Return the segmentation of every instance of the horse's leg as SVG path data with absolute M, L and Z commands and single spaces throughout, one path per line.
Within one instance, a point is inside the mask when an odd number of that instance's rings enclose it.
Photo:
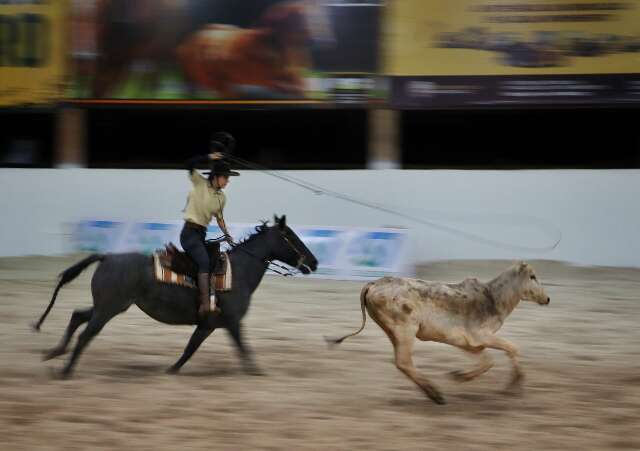
M 238 349 L 241 357 L 244 371 L 248 374 L 253 375 L 263 375 L 264 373 L 259 369 L 254 360 L 252 353 L 243 341 L 240 320 L 230 322 L 227 326 L 227 329 Z
M 77 360 L 84 349 L 89 343 L 102 329 L 106 323 L 118 313 L 112 314 L 106 314 L 102 312 L 94 312 L 94 313 L 86 327 L 79 336 L 76 346 L 70 359 L 60 374 L 61 377 L 68 378 L 71 374 L 74 367 L 77 362 Z
M 75 310 L 72 315 L 66 330 L 59 344 L 44 355 L 42 360 L 50 360 L 67 352 L 67 347 L 73 335 L 79 326 L 87 322 L 91 319 L 94 309 L 93 307 L 83 310 Z
M 462 348 L 462 350 L 479 358 L 478 364 L 471 369 L 466 371 L 458 370 L 449 373 L 451 377 L 460 382 L 465 382 L 474 379 L 489 370 L 493 365 L 492 359 L 484 349 L 475 349 L 473 350 Z
M 167 373 L 174 374 L 178 373 L 182 366 L 186 363 L 199 347 L 204 340 L 216 329 L 199 325 L 195 330 L 190 339 L 182 355 L 176 363 L 167 370 Z

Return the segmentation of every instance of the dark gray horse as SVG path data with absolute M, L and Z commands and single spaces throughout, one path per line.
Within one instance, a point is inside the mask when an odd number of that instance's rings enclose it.
M 252 294 L 258 286 L 271 260 L 279 260 L 307 274 L 317 269 L 317 259 L 286 224 L 286 218 L 275 218 L 275 225 L 269 226 L 265 223 L 256 227 L 256 233 L 234 247 L 230 253 L 233 279 L 231 291 L 218 293 L 218 301 L 223 314 L 212 313 L 203 321 L 199 321 L 197 315 L 198 298 L 196 289 L 158 282 L 154 275 L 152 257 L 138 253 L 110 254 L 93 254 L 63 272 L 47 309 L 34 328 L 38 330 L 54 303 L 60 288 L 77 277 L 83 270 L 96 261 L 101 261 L 92 278 L 91 287 L 94 304 L 92 308 L 74 310 L 61 342 L 44 356 L 45 361 L 66 353 L 68 344 L 77 328 L 84 323 L 89 323 L 79 337 L 72 356 L 60 374 L 63 378 L 70 376 L 79 356 L 93 337 L 97 335 L 107 322 L 115 316 L 125 311 L 134 303 L 149 316 L 163 323 L 197 326 L 181 357 L 167 372 L 177 373 L 207 337 L 217 328 L 226 328 L 240 352 L 245 372 L 258 375 L 260 372 L 242 338 L 240 321 L 248 310 Z

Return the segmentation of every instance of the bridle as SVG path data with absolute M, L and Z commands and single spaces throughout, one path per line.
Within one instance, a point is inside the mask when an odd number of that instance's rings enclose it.
M 310 267 L 304 263 L 306 258 L 304 254 L 293 244 L 287 236 L 285 232 L 279 230 L 280 235 L 290 247 L 298 256 L 298 259 L 295 267 L 298 271 L 303 266 L 307 268 L 311 272 L 312 272 Z
M 243 247 L 239 247 L 237 243 L 231 244 L 231 248 L 241 250 L 250 256 L 265 263 L 269 269 L 277 274 L 284 276 L 292 276 L 296 274 L 285 266 L 268 259 L 263 258 L 256 255 Z M 302 266 L 306 267 L 311 273 L 311 268 L 305 264 L 305 256 L 286 235 L 286 233 L 280 230 L 277 231 L 287 244 L 297 255 L 298 259 L 294 268 L 299 271 Z M 262 229 L 257 225 L 256 231 L 260 232 Z

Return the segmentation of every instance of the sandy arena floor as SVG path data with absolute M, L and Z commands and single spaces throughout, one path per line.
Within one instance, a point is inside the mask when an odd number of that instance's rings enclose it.
M 163 373 L 180 355 L 192 330 L 153 322 L 135 306 L 110 322 L 82 356 L 73 379 L 64 382 L 50 378 L 49 368 L 60 368 L 67 356 L 42 363 L 41 352 L 56 345 L 74 309 L 91 305 L 89 282 L 95 266 L 63 290 L 41 333 L 32 333 L 28 325 L 44 311 L 55 285 L 58 273 L 79 259 L 79 255 L 62 258 L 2 258 L 0 266 L 0 449 L 9 451 L 50 449 L 55 450 L 192 450 L 325 450 L 474 449 L 568 450 L 640 449 L 640 270 L 612 268 L 576 268 L 553 262 L 531 261 L 552 299 L 548 307 L 521 302 L 499 333 L 519 346 L 526 377 L 522 397 L 505 396 L 500 392 L 509 379 L 509 360 L 499 351 L 489 351 L 497 363 L 491 371 L 471 382 L 460 385 L 446 376 L 447 371 L 469 367 L 472 362 L 460 351 L 447 345 L 419 342 L 414 355 L 416 365 L 440 387 L 449 403 L 443 407 L 431 403 L 392 363 L 392 345 L 375 323 L 368 318 L 366 331 L 333 350 L 324 345 L 323 335 L 340 336 L 360 327 L 359 291 L 363 283 L 267 277 L 257 291 L 244 324 L 246 335 L 265 377 L 243 375 L 227 332 L 215 331 L 177 377 Z M 486 281 L 507 267 L 510 262 L 475 262 L 429 264 L 420 269 L 421 278 L 455 282 L 472 275 Z

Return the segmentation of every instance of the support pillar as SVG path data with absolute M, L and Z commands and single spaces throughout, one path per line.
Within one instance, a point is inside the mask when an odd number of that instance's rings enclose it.
M 400 147 L 400 112 L 392 109 L 371 109 L 368 113 L 368 143 L 367 168 L 372 169 L 394 169 L 401 168 L 402 162 L 402 157 Z
M 57 112 L 56 123 L 56 138 L 54 156 L 54 167 L 61 168 L 81 168 L 87 166 L 87 128 L 86 111 L 83 109 L 68 107 L 63 107 Z

